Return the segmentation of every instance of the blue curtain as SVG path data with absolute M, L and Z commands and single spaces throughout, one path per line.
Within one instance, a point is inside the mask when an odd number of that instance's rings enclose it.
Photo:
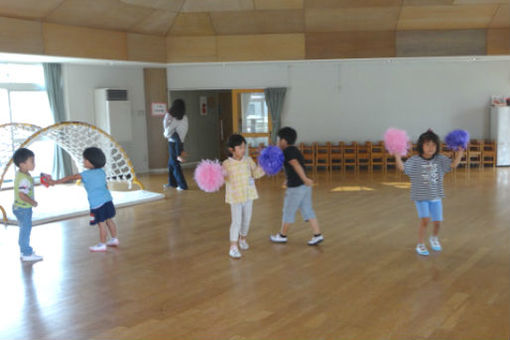
M 63 82 L 62 75 L 62 69 L 61 64 L 55 63 L 43 63 L 45 81 L 49 102 L 54 118 L 55 123 L 66 121 L 66 116 L 64 100 Z M 55 151 L 52 174 L 52 178 L 61 178 L 72 174 L 72 162 L 69 154 L 57 145 L 55 145 Z
M 270 111 L 271 115 L 272 129 L 271 134 L 271 138 L 272 144 L 276 144 L 277 138 L 277 134 L 281 126 L 281 113 L 283 106 L 286 90 L 286 88 L 268 88 L 264 90 L 266 102 Z

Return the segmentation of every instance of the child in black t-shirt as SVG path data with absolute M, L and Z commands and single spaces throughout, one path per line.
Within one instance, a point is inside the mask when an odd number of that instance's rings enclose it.
M 312 207 L 312 199 L 311 201 L 313 180 L 306 176 L 303 155 L 294 144 L 297 138 L 297 133 L 293 128 L 285 127 L 278 131 L 278 145 L 283 151 L 285 159 L 284 164 L 287 188 L 285 194 L 283 212 L 282 225 L 280 233 L 270 236 L 271 241 L 277 243 L 287 243 L 287 231 L 291 224 L 295 222 L 295 215 L 298 209 L 299 209 L 304 220 L 309 222 L 313 232 L 313 236 L 307 245 L 316 245 L 323 241 L 323 237 L 320 231 L 319 224 Z

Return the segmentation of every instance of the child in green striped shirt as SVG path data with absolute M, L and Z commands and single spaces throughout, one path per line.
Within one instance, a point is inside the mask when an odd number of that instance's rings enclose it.
M 32 226 L 32 207 L 37 207 L 38 203 L 34 199 L 34 182 L 32 177 L 29 172 L 34 170 L 35 166 L 35 155 L 31 150 L 24 148 L 20 148 L 14 153 L 13 158 L 14 163 L 18 169 L 14 182 L 14 196 L 13 212 L 18 221 L 19 227 L 19 235 L 18 242 L 21 253 L 21 260 L 25 262 L 33 262 L 42 260 L 43 258 L 35 253 L 30 245 L 30 237 Z

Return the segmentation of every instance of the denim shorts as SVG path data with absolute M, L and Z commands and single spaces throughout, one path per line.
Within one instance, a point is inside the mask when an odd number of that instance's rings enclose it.
M 442 206 L 442 202 L 440 198 L 436 200 L 423 200 L 415 201 L 416 206 L 419 218 L 431 218 L 432 221 L 443 221 Z
M 286 191 L 284 200 L 283 215 L 283 223 L 295 223 L 295 215 L 298 209 L 300 210 L 303 219 L 307 221 L 316 217 L 312 207 L 312 188 L 305 185 L 300 185 L 302 186 L 287 188 Z
M 116 215 L 116 211 L 112 201 L 109 201 L 97 208 L 93 209 L 90 210 L 90 225 L 94 225 L 98 223 L 104 222 L 107 220 L 112 218 Z

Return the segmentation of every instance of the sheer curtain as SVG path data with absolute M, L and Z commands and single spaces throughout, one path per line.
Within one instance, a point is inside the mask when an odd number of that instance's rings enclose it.
M 61 64 L 55 63 L 47 63 L 43 64 L 46 89 L 51 109 L 56 123 L 65 121 L 66 117 L 63 86 L 62 71 Z M 55 145 L 55 150 L 52 174 L 53 178 L 60 178 L 72 174 L 72 162 L 70 156 L 61 148 L 57 145 Z
M 281 126 L 281 113 L 283 106 L 285 96 L 286 92 L 286 88 L 268 88 L 264 90 L 266 102 L 270 111 L 272 124 L 271 139 L 272 143 L 276 145 L 277 137 L 277 133 Z

